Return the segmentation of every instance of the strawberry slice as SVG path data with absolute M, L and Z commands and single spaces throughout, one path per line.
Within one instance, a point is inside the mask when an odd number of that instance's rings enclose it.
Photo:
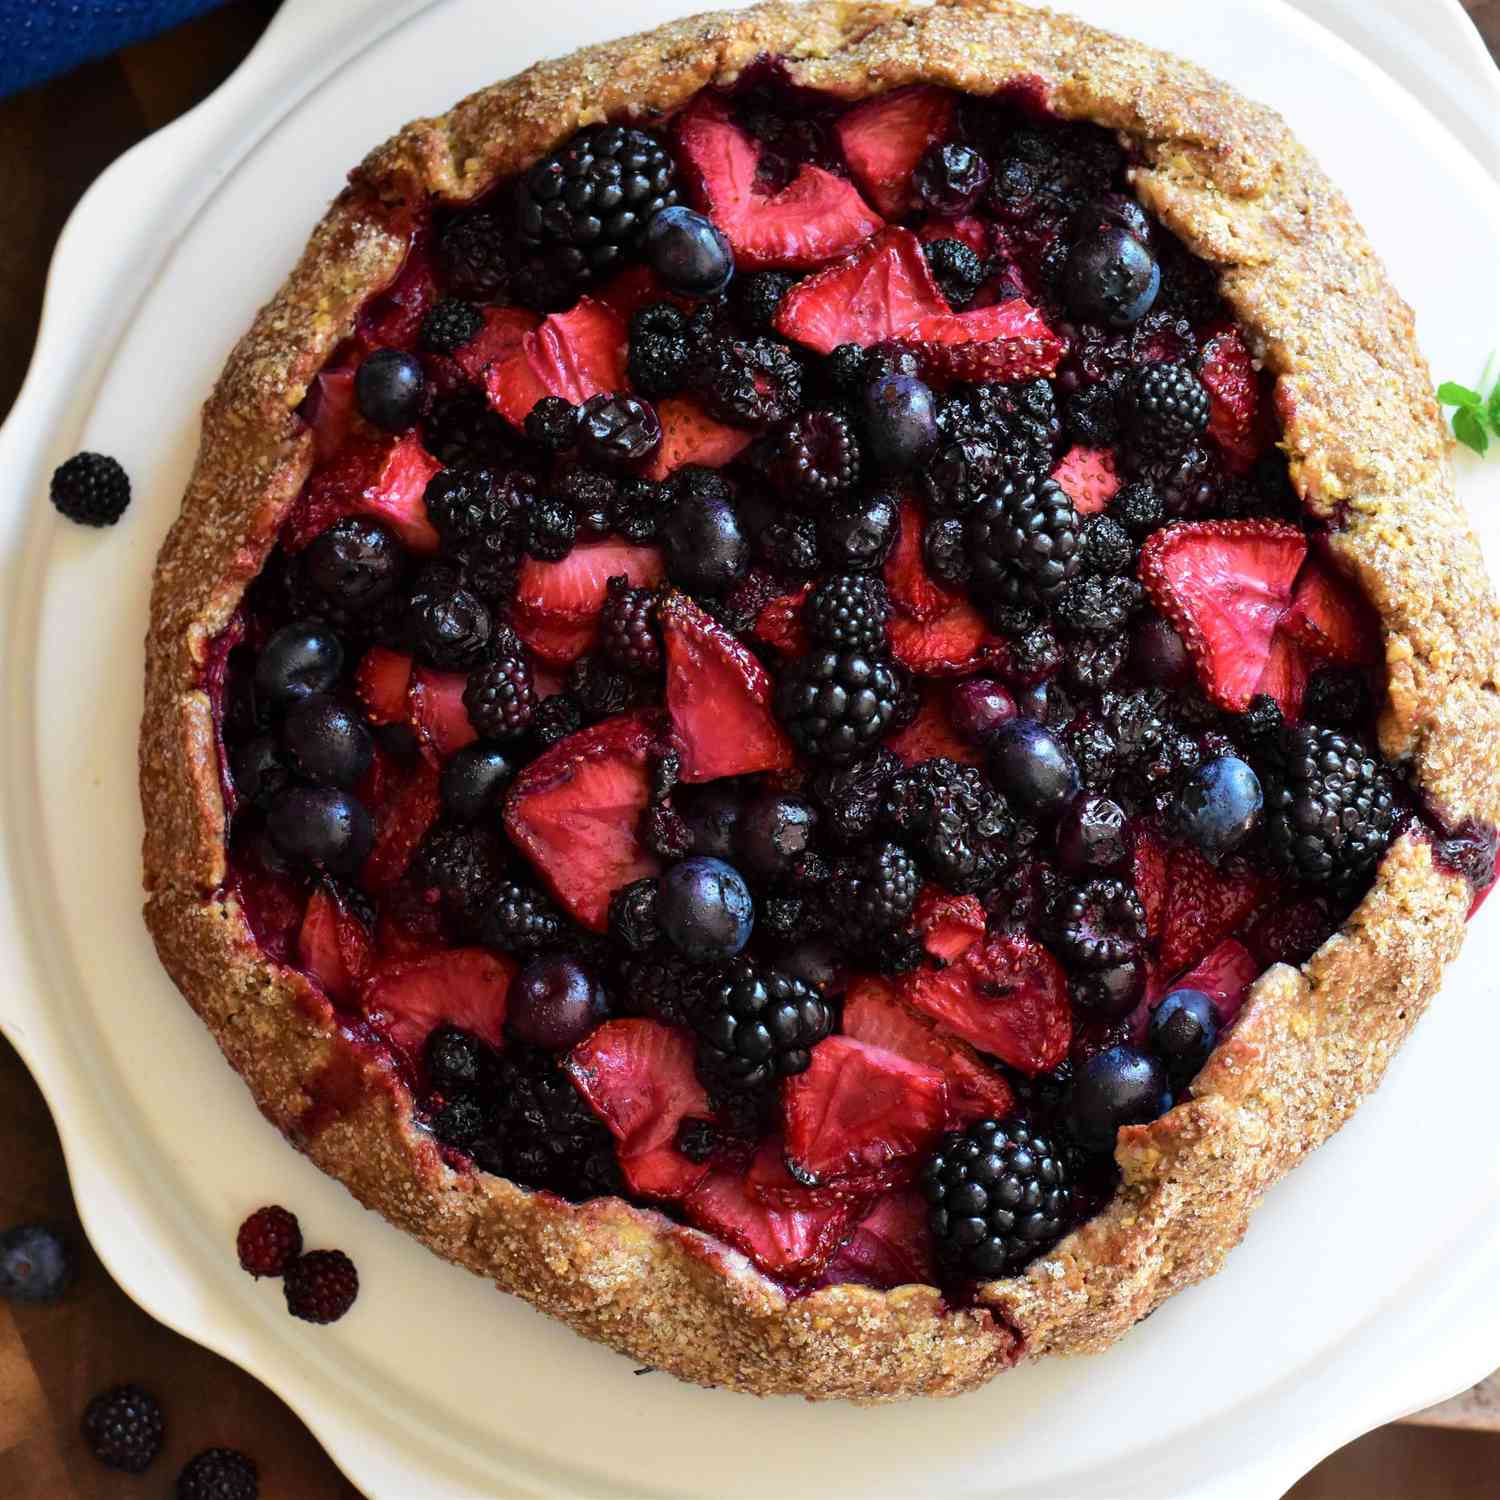
M 694 187 L 695 205 L 711 217 L 729 240 L 740 268 L 811 269 L 848 252 L 881 227 L 881 221 L 867 206 L 852 183 L 813 165 L 803 165 L 788 186 L 770 195 L 756 189 L 759 146 L 728 119 L 721 105 L 703 95 L 679 120 L 679 148 L 685 173 Z
M 666 655 L 665 697 L 684 782 L 700 782 L 755 772 L 788 769 L 795 763 L 794 749 L 770 708 L 775 685 L 766 669 L 746 647 L 682 593 L 668 591 L 657 609 Z
M 374 810 L 374 832 L 372 849 L 363 867 L 362 880 L 368 890 L 377 894 L 395 884 L 404 874 L 418 845 L 437 818 L 441 805 L 438 789 L 438 770 L 425 759 L 417 759 L 403 774 L 386 801 Z
M 917 237 L 905 228 L 890 227 L 883 230 L 850 257 L 796 284 L 782 300 L 775 319 L 776 330 L 788 339 L 825 354 L 841 344 L 854 343 L 865 346 L 885 341 L 927 317 L 950 316 L 948 305 L 933 278 Z
M 967 950 L 957 962 L 942 970 L 919 970 L 906 977 L 900 990 L 905 1001 L 944 1029 L 1029 1075 L 1047 1071 L 1066 1058 L 1071 1037 L 1071 1012 L 1063 970 L 1054 957 L 1031 936 L 1021 933 L 993 933 Z
M 419 233 L 413 240 L 402 267 L 390 285 L 366 304 L 356 320 L 356 335 L 367 350 L 388 347 L 411 348 L 415 343 L 422 319 L 437 299 L 438 291 L 433 264 L 425 243 L 427 236 Z
M 822 1285 L 860 1284 L 886 1290 L 902 1285 L 935 1284 L 937 1278 L 925 1199 L 913 1188 L 886 1193 L 860 1222 L 830 1263 L 822 1279 Z
M 669 300 L 669 296 L 649 266 L 637 261 L 595 292 L 596 299 L 610 309 L 627 325 L 633 314 L 643 306 L 663 300 Z
M 606 1022 L 572 1050 L 563 1066 L 575 1087 L 616 1140 L 619 1165 L 633 1193 L 676 1201 L 685 1199 L 708 1173 L 708 1164 L 695 1164 L 675 1148 L 677 1130 L 684 1117 L 709 1117 L 712 1107 L 694 1071 L 694 1043 L 684 1031 L 647 1019 L 623 1019 Z
M 1171 851 L 1160 942 L 1160 969 L 1166 973 L 1177 973 L 1195 963 L 1224 938 L 1241 929 L 1272 894 L 1272 879 L 1239 861 L 1230 860 L 1217 870 L 1198 850 L 1182 846 Z
M 471 380 L 483 381 L 487 368 L 493 363 L 506 360 L 522 348 L 525 337 L 537 328 L 540 321 L 536 315 L 520 307 L 485 307 L 482 311 L 485 326 L 468 344 L 455 351 L 453 358 Z
M 440 541 L 427 516 L 424 499 L 427 482 L 442 468 L 413 433 L 387 444 L 364 442 L 351 445 L 340 459 L 311 478 L 297 518 L 283 531 L 283 543 L 290 552 L 299 550 L 335 521 L 350 514 L 367 514 L 392 529 L 409 550 L 426 555 L 437 552 Z
M 338 455 L 347 440 L 354 412 L 354 367 L 346 366 L 338 369 L 325 369 L 314 377 L 300 411 L 312 431 L 315 463 L 322 466 Z
M 1160 530 L 1147 540 L 1139 556 L 1138 575 L 1154 603 L 1178 631 L 1194 661 L 1201 686 L 1214 702 L 1228 711 L 1243 712 L 1265 677 L 1276 628 L 1290 608 L 1295 580 L 1307 551 L 1307 539 L 1298 527 L 1261 520 L 1193 522 Z
M 363 923 L 354 917 L 333 887 L 321 883 L 309 898 L 298 937 L 298 962 L 333 1001 L 344 1004 L 352 999 L 371 959 L 371 938 Z
M 928 571 L 923 557 L 922 540 L 926 517 L 923 507 L 913 499 L 904 499 L 900 506 L 897 537 L 884 565 L 883 574 L 892 603 L 896 610 L 917 621 L 929 621 L 954 610 L 965 601 L 962 595 L 945 588 L 934 580 Z
M 1226 467 L 1237 474 L 1249 471 L 1268 440 L 1261 399 L 1260 378 L 1238 327 L 1231 326 L 1207 340 L 1199 363 L 1199 376 L 1210 395 L 1209 433 L 1223 452 Z
M 755 638 L 786 656 L 794 657 L 806 654 L 810 648 L 810 641 L 803 616 L 803 606 L 813 587 L 809 582 L 790 594 L 778 595 L 767 602 L 758 613 L 751 631 Z
M 448 1023 L 474 1033 L 491 1045 L 500 1048 L 509 986 L 518 966 L 510 960 L 478 948 L 452 948 L 421 958 L 380 961 L 368 972 L 361 990 L 361 1007 L 368 1021 L 412 1059 L 418 1057 L 429 1033 L 439 1024 Z
M 425 752 L 438 763 L 479 738 L 470 721 L 462 699 L 467 680 L 466 674 L 445 672 L 418 666 L 411 673 L 408 689 L 407 714 Z
M 561 561 L 543 562 L 527 557 L 519 569 L 514 608 L 514 625 L 521 640 L 546 662 L 565 666 L 597 644 L 600 620 L 610 576 L 626 575 L 632 587 L 654 587 L 665 576 L 661 554 L 656 548 L 632 546 L 618 541 L 604 541 L 576 547 Z
M 1087 448 L 1078 444 L 1067 451 L 1054 469 L 1051 476 L 1073 500 L 1075 510 L 1083 517 L 1104 511 L 1120 487 L 1112 450 Z
M 882 1048 L 942 1073 L 947 1083 L 947 1127 L 954 1128 L 985 1117 L 1004 1118 L 1016 1108 L 1010 1085 L 965 1042 L 939 1032 L 932 1023 L 914 1013 L 902 1002 L 896 984 L 873 976 L 857 976 L 850 981 L 844 1007 L 844 1034 L 868 1045 Z
M 947 1084 L 941 1071 L 847 1036 L 834 1035 L 814 1047 L 810 1068 L 782 1083 L 782 1101 L 787 1163 L 799 1178 L 813 1182 L 842 1183 L 851 1190 L 868 1185 L 888 1185 L 909 1176 L 916 1166 L 915 1158 L 935 1144 L 946 1117 Z
M 1131 830 L 1132 848 L 1132 879 L 1144 912 L 1147 936 L 1155 942 L 1161 935 L 1166 911 L 1170 850 L 1150 823 L 1138 823 Z
M 519 428 L 537 401 L 546 395 L 558 396 L 576 404 L 597 393 L 624 388 L 626 329 L 621 319 L 608 306 L 584 296 L 569 311 L 550 315 L 533 330 L 523 333 L 514 350 L 488 365 L 483 378 L 491 405 Z
M 920 708 L 911 723 L 886 740 L 885 744 L 909 766 L 934 757 L 946 757 L 962 764 L 979 765 L 984 763 L 983 753 L 977 746 L 959 736 L 954 729 L 947 708 L 947 688 L 938 682 L 929 682 L 922 685 Z
M 407 716 L 408 687 L 412 675 L 413 661 L 412 656 L 375 645 L 368 650 L 357 665 L 354 677 L 354 688 L 372 725 L 383 726 L 405 721 Z
M 911 176 L 925 148 L 946 136 L 954 108 L 954 97 L 949 91 L 924 84 L 894 90 L 859 103 L 838 118 L 835 129 L 852 177 L 866 197 L 886 219 L 899 219 L 914 207 Z
M 888 634 L 892 655 L 917 675 L 931 677 L 970 676 L 984 668 L 1003 666 L 1008 657 L 1003 639 L 991 631 L 975 607 L 964 599 L 944 613 L 924 622 L 898 611 L 889 619 Z
M 956 239 L 965 244 L 983 260 L 989 259 L 991 251 L 991 237 L 987 222 L 971 214 L 955 219 L 938 218 L 928 220 L 919 226 L 916 231 L 919 240 L 924 243 L 944 239 Z
M 511 839 L 536 868 L 555 897 L 582 924 L 602 933 L 606 929 L 609 899 L 618 887 L 659 872 L 660 862 L 641 845 L 636 829 L 649 800 L 648 759 L 661 738 L 655 714 L 638 713 L 615 716 L 562 740 L 533 761 L 512 784 L 505 803 L 504 822 Z
M 1195 989 L 1207 994 L 1213 1002 L 1221 1025 L 1231 1022 L 1240 1009 L 1250 986 L 1263 971 L 1263 964 L 1241 943 L 1232 937 L 1218 944 L 1191 969 L 1181 974 L 1169 984 L 1157 987 L 1159 991 L 1152 999 L 1152 1008 L 1166 994 L 1179 989 Z
M 786 1282 L 800 1284 L 817 1278 L 862 1213 L 862 1203 L 836 1198 L 821 1198 L 813 1191 L 799 1186 L 784 1167 L 781 1141 L 773 1136 L 763 1143 L 748 1173 L 719 1170 L 706 1175 L 687 1199 L 682 1210 L 690 1223 L 724 1240 L 749 1257 L 759 1269 Z M 758 1170 L 785 1179 L 787 1202 L 771 1202 L 757 1195 L 752 1179 Z
M 986 924 L 984 909 L 975 896 L 956 896 L 935 885 L 926 885 L 920 890 L 914 916 L 914 922 L 927 952 L 942 963 L 952 962 L 984 935 Z
M 1016 382 L 1054 373 L 1067 347 L 1046 322 L 1040 311 L 1020 297 L 1005 302 L 960 313 L 946 311 L 921 319 L 900 332 L 896 343 L 918 357 L 924 376 L 932 382 Z
M 723 423 L 712 417 L 692 397 L 676 396 L 661 400 L 656 407 L 662 430 L 662 440 L 641 471 L 645 478 L 662 481 L 682 466 L 692 464 L 719 469 L 734 461 L 753 440 L 753 434 Z
M 1258 917 L 1245 936 L 1245 941 L 1258 963 L 1265 967 L 1282 962 L 1298 966 L 1306 961 L 1335 930 L 1335 923 L 1325 902 L 1315 897 L 1267 910 Z
M 1303 645 L 1279 626 L 1272 642 L 1264 670 L 1256 688 L 1256 693 L 1273 697 L 1286 720 L 1294 721 L 1300 718 L 1303 700 L 1311 669 L 1311 662 Z
M 1379 620 L 1355 584 L 1338 573 L 1333 566 L 1315 553 L 1310 553 L 1296 581 L 1290 607 L 1280 626 L 1284 632 L 1305 647 L 1312 656 L 1347 666 L 1372 666 L 1381 659 Z

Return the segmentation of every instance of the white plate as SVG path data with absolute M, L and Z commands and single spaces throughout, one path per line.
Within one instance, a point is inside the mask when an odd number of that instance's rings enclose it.
M 372 8 L 368 0 L 296 0 L 240 72 L 211 101 L 112 167 L 77 211 L 59 247 L 33 373 L 0 438 L 0 515 L 6 619 L 0 1019 L 49 1094 L 89 1233 L 114 1274 L 153 1314 L 249 1368 L 298 1409 L 353 1480 L 372 1495 L 973 1496 L 1068 1500 L 1273 1495 L 1355 1433 L 1462 1388 L 1500 1360 L 1500 1166 L 1489 1104 L 1500 914 L 1491 904 L 1435 1008 L 1356 1122 L 1271 1195 L 1223 1275 L 1179 1297 L 1106 1357 L 1026 1368 L 963 1400 L 872 1411 L 748 1400 L 645 1375 L 429 1255 L 359 1208 L 266 1128 L 158 967 L 139 921 L 134 747 L 149 565 L 179 499 L 196 439 L 194 413 L 233 341 L 284 274 L 347 166 L 398 124 L 544 55 L 691 8 L 684 0 L 651 0 L 609 13 L 594 0 L 557 0 L 524 13 L 474 0 Z M 1370 63 L 1276 0 L 1160 0 L 1123 14 L 1114 0 L 1080 0 L 1074 10 L 1194 57 L 1282 110 L 1347 190 L 1419 316 L 1424 344 L 1442 376 L 1472 380 L 1500 335 L 1500 290 L 1492 273 L 1500 200 L 1486 171 Z M 254 1285 L 234 1266 L 232 1231 L 246 1208 L 273 1199 L 297 1209 L 313 1242 L 347 1247 L 361 1267 L 363 1291 L 353 1314 L 319 1331 L 286 1318 L 274 1284 Z M 57 523 L 41 498 L 52 465 L 85 445 L 118 454 L 134 479 L 136 502 L 123 524 L 103 536 Z M 1462 486 L 1493 557 L 1500 540 L 1500 466 L 1462 462 Z

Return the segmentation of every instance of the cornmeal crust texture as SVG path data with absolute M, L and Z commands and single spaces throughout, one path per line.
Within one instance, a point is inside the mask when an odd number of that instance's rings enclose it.
M 1380 610 L 1391 687 L 1380 736 L 1445 823 L 1500 821 L 1500 629 L 1478 549 L 1455 498 L 1443 429 L 1411 318 L 1341 196 L 1277 117 L 1179 58 L 1006 0 L 922 8 L 823 1 L 701 16 L 542 64 L 405 129 L 357 168 L 286 283 L 235 350 L 205 410 L 197 469 L 159 560 L 152 603 L 141 757 L 147 921 L 167 970 L 205 1021 L 271 1121 L 362 1201 L 437 1251 L 632 1357 L 694 1381 L 759 1393 L 875 1401 L 964 1392 L 1023 1358 L 1103 1349 L 1176 1290 L 1214 1272 L 1241 1237 L 1258 1196 L 1350 1116 L 1431 999 L 1461 940 L 1470 891 L 1435 865 L 1424 837 L 1407 834 L 1389 851 L 1367 900 L 1304 967 L 1268 970 L 1182 1106 L 1119 1137 L 1123 1183 L 1113 1203 L 1018 1277 L 981 1287 L 975 1307 L 950 1309 L 933 1288 L 834 1287 L 794 1299 L 713 1238 L 612 1198 L 577 1206 L 443 1163 L 396 1073 L 348 1040 L 316 987 L 260 952 L 237 900 L 224 893 L 226 817 L 204 665 L 310 470 L 312 440 L 294 410 L 364 300 L 397 274 L 411 210 L 427 196 L 468 202 L 587 123 L 667 112 L 768 53 L 786 56 L 796 81 L 851 99 L 922 81 L 987 95 L 1020 78 L 1041 79 L 1056 114 L 1115 128 L 1135 150 L 1137 194 L 1195 253 L 1221 268 L 1223 289 L 1275 381 L 1294 480 L 1312 514 L 1336 526 L 1332 549 Z

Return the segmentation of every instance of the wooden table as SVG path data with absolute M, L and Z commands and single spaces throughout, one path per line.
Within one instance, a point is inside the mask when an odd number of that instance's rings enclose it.
M 295 1416 L 275 1396 L 239 1369 L 154 1322 L 112 1283 L 80 1231 L 59 1144 L 45 1105 L 14 1051 L 0 1038 L 0 1134 L 8 1164 L 0 1177 L 0 1226 L 41 1218 L 65 1225 L 81 1249 L 82 1271 L 77 1289 L 55 1308 L 25 1308 L 0 1302 L 0 1495 L 7 1500 L 86 1500 L 164 1494 L 181 1463 L 204 1445 L 241 1446 L 260 1462 L 265 1500 L 344 1500 L 357 1496 Z M 276 0 L 237 0 L 205 18 L 0 105 L 0 200 L 6 207 L 0 245 L 0 414 L 8 409 L 25 373 L 53 243 L 72 206 L 95 176 L 130 145 L 191 107 L 234 69 L 273 13 Z M 1496 1494 L 1500 1438 L 1428 1427 L 1384 1428 L 1337 1454 L 1295 1488 L 1287 1500 L 1479 1500 Z M 77 1435 L 79 1415 L 90 1394 L 127 1378 L 157 1391 L 168 1412 L 168 1448 L 144 1482 L 104 1470 L 89 1457 Z M 1425 1417 L 1448 1427 L 1500 1430 L 1499 1379 Z M 1500 56 L 1500 0 L 1464 0 L 1492 46 Z

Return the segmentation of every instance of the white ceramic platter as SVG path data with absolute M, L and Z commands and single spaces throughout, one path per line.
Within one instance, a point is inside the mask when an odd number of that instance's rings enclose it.
M 140 922 L 134 752 L 149 566 L 179 500 L 197 437 L 195 413 L 231 345 L 285 273 L 348 166 L 401 123 L 542 56 L 691 9 L 686 0 L 640 0 L 626 9 L 568 0 L 523 9 L 476 0 L 381 5 L 370 0 L 291 0 L 247 64 L 212 100 L 114 166 L 83 202 L 59 245 L 33 373 L 0 438 L 0 519 L 7 637 L 4 655 L 0 1019 L 49 1094 L 89 1233 L 114 1274 L 153 1314 L 249 1368 L 297 1408 L 355 1482 L 373 1496 L 962 1496 L 1051 1500 L 1265 1500 L 1358 1431 L 1452 1393 L 1500 1362 L 1500 1157 L 1491 1107 L 1500 902 L 1480 919 L 1440 1001 L 1356 1122 L 1271 1195 L 1223 1275 L 1177 1298 L 1106 1357 L 1025 1368 L 962 1400 L 867 1411 L 703 1392 L 648 1375 L 433 1258 L 356 1205 L 269 1131 L 158 967 Z M 1410 301 L 1440 375 L 1472 381 L 1500 336 L 1496 119 L 1467 120 L 1471 155 L 1369 61 L 1278 0 L 1077 1 L 1073 10 L 1193 57 L 1279 108 L 1345 187 Z M 274 1199 L 296 1208 L 315 1243 L 345 1246 L 363 1274 L 359 1304 L 337 1327 L 315 1330 L 286 1318 L 275 1284 L 253 1284 L 234 1265 L 232 1231 L 247 1208 Z M 49 469 L 81 446 L 116 453 L 133 476 L 136 501 L 122 525 L 102 536 L 57 523 L 42 498 Z M 1431 8 L 1456 50 L 1423 59 L 1454 97 L 1484 98 L 1453 0 Z M 1460 482 L 1492 557 L 1500 556 L 1500 467 L 1463 460 Z M 1392 58 L 1399 71 L 1402 4 L 1390 0 Z M 1382 32 L 1361 12 L 1362 44 L 1377 47 Z M 1339 22 L 1344 0 L 1308 0 Z

